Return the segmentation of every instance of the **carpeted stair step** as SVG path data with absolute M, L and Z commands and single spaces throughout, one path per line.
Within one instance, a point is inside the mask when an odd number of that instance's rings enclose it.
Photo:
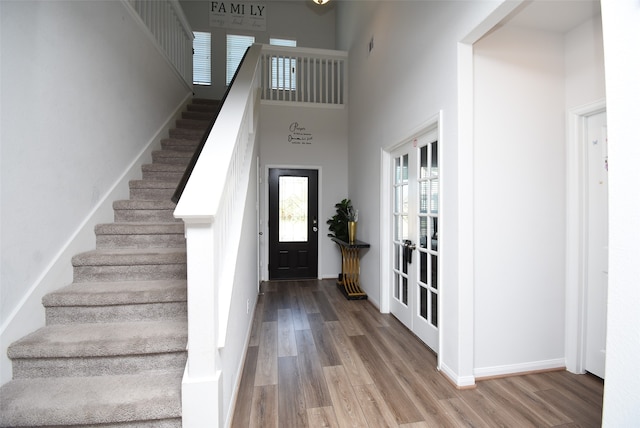
M 186 279 L 186 249 L 106 249 L 89 251 L 75 255 L 72 259 L 74 283 L 95 281 L 99 282 L 114 281 L 137 281 L 166 279 L 170 280 L 179 279 Z
M 159 280 L 153 281 L 92 282 L 88 283 L 74 283 L 44 296 L 42 302 L 46 311 L 46 325 L 128 321 L 145 321 L 165 319 L 186 319 L 187 313 L 187 289 L 185 280 Z
M 210 105 L 219 106 L 220 104 L 220 100 L 215 99 L 203 98 L 195 97 L 191 99 L 191 104 L 206 105 Z
M 200 140 L 204 134 L 204 129 L 177 128 L 173 128 L 169 130 L 169 138 L 186 139 L 193 139 Z
M 164 320 L 160 321 L 105 323 L 93 323 L 46 326 L 9 345 L 7 353 L 13 364 L 13 379 L 24 378 L 116 375 L 183 369 L 186 362 L 187 324 L 186 320 Z
M 119 223 L 99 224 L 95 226 L 96 244 L 96 249 L 111 248 L 176 248 L 185 246 L 184 225 L 176 222 L 166 223 L 129 223 L 117 222 Z
M 130 194 L 130 198 L 138 200 L 170 200 L 176 189 L 178 184 L 177 181 L 145 180 L 132 180 L 129 182 Z
M 168 199 L 166 200 L 121 200 L 113 202 L 114 214 L 114 222 L 181 222 L 181 219 L 177 219 L 172 215 L 177 205 Z
M 176 128 L 187 129 L 204 130 L 208 129 L 210 122 L 209 120 L 184 119 L 183 119 L 178 119 L 176 122 Z
M 221 106 L 220 107 L 219 101 L 215 100 L 194 99 L 187 107 L 187 112 L 215 112 L 219 110 Z
M 216 108 L 209 111 L 186 111 L 182 112 L 182 118 L 185 119 L 204 120 L 208 121 L 208 122 L 212 120 L 218 110 L 217 106 Z
M 143 427 L 168 428 L 181 426 L 181 384 L 183 370 L 156 373 L 152 376 L 146 375 L 99 376 L 63 378 L 25 379 L 13 380 L 0 389 L 0 426 L 7 427 L 38 426 L 67 426 L 134 427 Z
M 161 140 L 161 146 L 163 150 L 176 151 L 185 151 L 193 153 L 199 145 L 200 140 L 191 139 L 177 139 L 170 138 Z
M 168 164 L 154 163 L 152 164 L 148 164 L 142 165 L 142 179 L 145 180 L 167 181 L 178 182 L 182 177 L 186 169 L 186 165 Z
M 181 165 L 186 166 L 190 161 L 193 155 L 193 152 L 184 151 L 164 150 L 152 151 L 152 158 L 154 163 Z
M 215 113 L 220 108 L 216 105 L 198 104 L 191 104 L 187 106 L 187 112 L 191 112 Z

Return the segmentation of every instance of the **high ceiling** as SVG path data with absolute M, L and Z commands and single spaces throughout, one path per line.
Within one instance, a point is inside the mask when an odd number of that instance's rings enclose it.
M 564 33 L 572 29 L 595 16 L 600 15 L 600 2 L 597 0 L 538 0 L 536 1 L 526 2 L 511 15 L 503 25 L 510 25 L 553 32 Z

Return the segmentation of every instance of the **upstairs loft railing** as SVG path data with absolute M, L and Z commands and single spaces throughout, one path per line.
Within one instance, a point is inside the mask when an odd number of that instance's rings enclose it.
M 181 7 L 177 0 L 122 0 L 134 13 L 132 13 L 147 30 L 151 38 L 155 43 L 157 48 L 190 90 L 193 89 L 193 58 L 192 53 L 193 33 Z
M 346 104 L 347 82 L 347 52 L 321 49 L 296 48 L 268 45 L 264 45 L 262 51 L 261 88 L 261 98 L 263 103 L 275 102 L 280 103 L 291 102 L 297 105 L 302 104 L 342 107 Z

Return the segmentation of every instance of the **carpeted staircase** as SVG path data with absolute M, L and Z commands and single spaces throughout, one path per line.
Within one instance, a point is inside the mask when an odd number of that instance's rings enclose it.
M 183 223 L 173 218 L 174 204 L 170 199 L 201 137 L 218 108 L 217 101 L 194 99 L 162 144 L 162 149 L 153 153 L 153 163 L 142 167 L 142 179 L 130 181 L 130 199 L 114 202 L 114 223 L 96 225 L 96 250 L 76 255 L 72 260 L 74 275 L 73 283 L 43 298 L 47 326 L 10 345 L 8 350 L 13 366 L 13 380 L 0 388 L 0 427 L 35 426 L 165 427 L 181 427 L 181 381 L 186 361 L 187 328 L 186 283 L 186 253 Z

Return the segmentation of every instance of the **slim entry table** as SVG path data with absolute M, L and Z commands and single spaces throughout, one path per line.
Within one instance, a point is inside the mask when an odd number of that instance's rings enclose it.
M 367 299 L 367 295 L 360 287 L 359 274 L 360 276 L 359 251 L 363 248 L 369 248 L 371 244 L 356 240 L 352 243 L 346 242 L 335 237 L 331 239 L 340 246 L 342 257 L 342 277 L 338 280 L 337 284 L 347 299 L 353 300 L 356 299 Z

